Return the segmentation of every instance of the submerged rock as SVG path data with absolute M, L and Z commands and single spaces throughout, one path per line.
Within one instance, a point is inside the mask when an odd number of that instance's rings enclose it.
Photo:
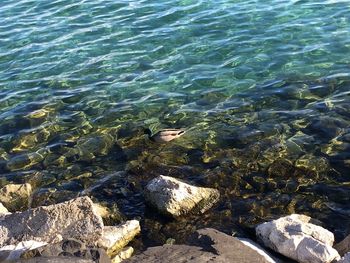
M 26 183 L 24 184 L 9 184 L 0 189 L 0 202 L 1 202 L 12 212 L 19 211 L 17 210 L 27 209 L 30 205 L 30 201 L 32 193 L 32 188 L 30 184 Z
M 196 187 L 180 181 L 171 177 L 161 175 L 149 182 L 146 187 L 145 192 L 145 198 L 148 203 L 158 209 L 161 213 L 175 217 L 184 215 L 190 212 L 197 213 L 203 213 L 213 206 L 219 199 L 220 195 L 218 190 L 210 188 Z
M 196 231 L 188 242 L 188 245 L 166 245 L 148 248 L 146 251 L 141 254 L 135 256 L 128 260 L 124 261 L 129 263 L 140 262 L 147 263 L 156 262 L 160 263 L 175 262 L 184 262 L 199 263 L 214 262 L 221 263 L 232 262 L 249 263 L 253 262 L 270 263 L 277 262 L 265 252 L 259 252 L 250 245 L 247 245 L 238 239 L 223 233 L 214 229 L 207 228 Z
M 310 223 L 311 218 L 304 215 L 293 214 L 291 215 L 258 225 L 256 231 L 258 238 L 264 245 L 282 254 L 299 262 L 304 262 L 327 263 L 340 258 L 338 252 L 334 249 L 332 247 L 334 240 L 333 234 L 329 231 L 319 226 Z
M 93 137 L 89 137 L 80 139 L 77 143 L 77 146 L 73 149 L 73 153 L 77 155 L 79 160 L 84 161 L 88 161 L 92 160 L 98 156 L 104 156 L 108 154 L 112 148 L 114 144 L 115 140 L 114 137 L 108 134 L 100 134 L 102 135 L 97 135 Z
M 29 153 L 25 154 L 17 155 L 8 160 L 7 164 L 6 165 L 7 170 L 12 171 L 16 171 L 26 169 L 28 169 L 41 162 L 45 157 L 42 153 L 32 152 L 34 153 Z
M 282 177 L 287 178 L 292 176 L 294 172 L 294 168 L 293 164 L 289 161 L 284 159 L 277 159 L 270 165 L 268 169 L 268 173 L 270 177 Z
M 0 246 L 16 244 L 19 242 L 33 240 L 43 242 L 48 242 L 59 241 L 65 238 L 74 238 L 85 242 L 87 245 L 96 243 L 102 237 L 103 225 L 102 219 L 94 210 L 92 200 L 88 197 L 81 197 L 63 203 L 31 209 L 24 212 L 7 215 L 3 216 L 0 222 Z
M 105 226 L 103 229 L 103 235 L 99 241 L 97 245 L 106 249 L 109 256 L 113 256 L 117 254 L 123 248 L 138 234 L 139 234 L 141 230 L 140 226 L 139 221 L 135 220 L 131 220 L 117 226 Z

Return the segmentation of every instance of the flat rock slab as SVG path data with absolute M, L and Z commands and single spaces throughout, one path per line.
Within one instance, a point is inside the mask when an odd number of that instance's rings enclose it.
M 54 205 L 40 207 L 32 209 L 19 213 L 14 213 L 0 217 L 0 247 L 8 245 L 14 245 L 22 241 L 27 241 L 32 240 L 50 243 L 64 239 L 73 238 L 83 241 L 86 245 L 93 245 L 102 237 L 103 225 L 102 219 L 94 210 L 92 200 L 88 197 L 81 197 L 66 202 Z
M 275 251 L 280 253 L 299 262 L 322 263 L 326 263 L 340 258 L 338 252 L 334 249 L 332 247 L 334 240 L 333 234 L 329 231 L 319 226 L 310 223 L 311 218 L 304 215 L 292 214 L 292 215 L 284 217 L 265 223 L 261 224 L 256 227 L 256 233 L 258 238 L 265 246 L 269 247 Z
M 210 188 L 199 187 L 193 186 L 171 177 L 160 175 L 149 182 L 146 187 L 144 192 L 146 201 L 152 206 L 158 209 L 162 213 L 166 215 L 176 217 L 190 213 L 203 213 L 213 206 L 219 199 L 220 195 L 218 190 Z
M 205 262 L 226 263 L 236 262 L 243 263 L 251 263 L 255 262 L 260 263 L 271 263 L 276 262 L 273 258 L 268 255 L 262 255 L 252 248 L 246 245 L 238 239 L 223 233 L 214 229 L 206 228 L 208 229 L 197 230 L 189 240 L 187 245 L 166 245 L 148 248 L 146 251 L 141 254 L 134 256 L 123 262 L 128 263 L 135 263 L 139 262 L 148 263 L 166 263 L 170 262 L 183 263 L 187 262 L 196 263 L 207 263 Z

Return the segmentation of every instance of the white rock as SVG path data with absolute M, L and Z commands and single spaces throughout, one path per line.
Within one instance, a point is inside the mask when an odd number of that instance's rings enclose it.
M 103 235 L 99 241 L 98 240 L 98 245 L 106 249 L 107 250 L 107 254 L 111 256 L 117 253 L 133 239 L 136 235 L 140 233 L 141 229 L 140 226 L 139 221 L 135 220 L 130 220 L 126 222 L 117 226 L 105 226 L 103 229 Z
M 8 254 L 6 258 L 2 258 L 2 260 L 14 260 L 19 259 L 22 254 L 27 251 L 32 250 L 46 245 L 49 243 L 32 240 L 30 240 L 28 241 L 19 242 L 18 244 L 14 245 L 8 245 L 0 248 L 0 252 L 2 251 L 7 252 L 8 250 Z
M 145 192 L 145 198 L 148 203 L 156 208 L 164 214 L 176 217 L 186 214 L 190 212 L 197 213 L 203 213 L 213 206 L 219 199 L 220 195 L 218 190 L 210 188 L 206 188 L 193 186 L 171 177 L 160 175 L 149 182 L 146 187 Z
M 309 223 L 311 219 L 310 217 L 304 215 L 292 214 L 292 215 L 280 218 L 276 220 L 261 224 L 256 229 L 256 233 L 259 240 L 265 245 L 278 252 L 299 262 L 320 263 L 326 263 L 340 258 L 338 252 L 334 249 L 332 247 L 334 240 L 333 234 L 329 231 L 319 226 Z

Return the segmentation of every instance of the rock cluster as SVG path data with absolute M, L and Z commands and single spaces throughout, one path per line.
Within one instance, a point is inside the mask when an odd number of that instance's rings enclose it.
M 7 260 L 24 259 L 41 257 L 37 262 L 46 262 L 43 257 L 49 257 L 49 262 L 80 262 L 112 262 L 118 262 L 130 255 L 130 249 L 123 249 L 140 231 L 140 226 L 137 220 L 127 221 L 117 226 L 104 226 L 101 216 L 93 203 L 89 197 L 80 197 L 59 204 L 29 209 L 23 212 L 9 213 L 2 213 L 0 220 L 0 260 Z M 66 261 L 70 257 L 74 261 Z M 66 258 L 59 261 L 61 257 Z
M 142 262 L 146 263 L 187 262 L 197 263 L 214 262 L 222 263 L 229 262 L 259 262 L 263 263 L 286 262 L 273 256 L 261 246 L 251 240 L 233 237 L 214 229 L 209 228 L 198 230 L 189 238 L 185 244 L 166 244 L 162 246 L 148 248 L 143 252 L 133 257 L 134 248 L 125 246 L 141 231 L 139 221 L 135 220 L 126 221 L 118 225 L 105 226 L 102 219 L 110 219 L 108 209 L 98 204 L 94 204 L 90 198 L 86 196 L 73 199 L 62 203 L 29 209 L 22 212 L 15 212 L 16 208 L 23 209 L 32 195 L 30 184 L 20 185 L 11 184 L 0 189 L 0 199 L 4 204 L 0 203 L 0 261 L 5 261 L 50 263 L 61 262 L 98 263 Z M 292 214 L 272 221 L 260 224 L 256 228 L 256 238 L 264 246 L 284 256 L 302 263 L 350 263 L 350 235 L 333 247 L 334 237 L 332 233 L 326 229 L 313 223 L 312 219 L 306 215 Z M 193 186 L 171 177 L 161 175 L 150 181 L 145 188 L 144 192 L 147 203 L 162 213 L 175 218 L 193 213 L 204 213 L 209 209 L 219 200 L 220 194 L 216 189 Z M 10 213 L 6 208 L 10 207 Z

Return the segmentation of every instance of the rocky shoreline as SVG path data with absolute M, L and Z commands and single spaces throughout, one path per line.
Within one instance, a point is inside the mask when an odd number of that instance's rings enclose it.
M 11 262 L 108 262 L 117 263 L 122 261 L 131 263 L 142 262 L 264 262 L 329 262 L 350 263 L 350 235 L 334 246 L 334 234 L 320 226 L 318 221 L 305 215 L 293 214 L 257 225 L 255 229 L 258 243 L 248 239 L 237 238 L 211 228 L 200 229 L 194 232 L 184 244 L 166 244 L 162 246 L 150 247 L 141 253 L 132 256 L 134 249 L 128 245 L 141 231 L 140 221 L 134 219 L 115 224 L 107 219 L 112 216 L 103 205 L 94 203 L 88 196 L 83 196 L 58 204 L 29 208 L 31 203 L 32 189 L 31 184 L 9 184 L 0 189 L 0 261 Z M 144 196 L 147 204 L 173 220 L 191 214 L 199 214 L 204 213 L 217 203 L 221 194 L 215 189 L 194 186 L 171 177 L 161 175 L 150 181 L 144 189 Z

